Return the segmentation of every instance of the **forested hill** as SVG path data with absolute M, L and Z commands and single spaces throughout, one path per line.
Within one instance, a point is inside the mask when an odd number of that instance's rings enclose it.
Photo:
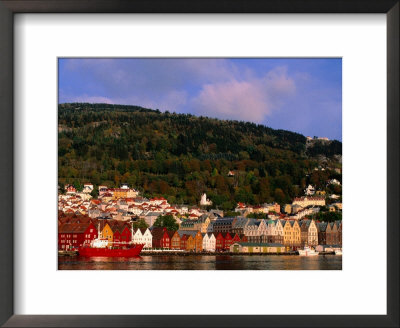
M 337 141 L 307 143 L 303 135 L 283 130 L 277 130 L 253 123 L 214 119 L 186 114 L 165 113 L 136 106 L 76 103 L 59 105 L 59 172 L 60 184 L 73 183 L 78 186 L 86 181 L 113 186 L 126 182 L 150 195 L 163 195 L 173 203 L 183 203 L 196 204 L 202 192 L 206 192 L 217 205 L 231 208 L 236 201 L 255 203 L 270 201 L 284 202 L 297 195 L 304 184 L 308 183 L 306 176 L 319 164 L 316 159 L 324 156 L 324 162 L 333 167 L 338 165 L 335 155 L 341 155 L 342 144 Z M 228 176 L 228 171 L 235 171 L 235 176 Z

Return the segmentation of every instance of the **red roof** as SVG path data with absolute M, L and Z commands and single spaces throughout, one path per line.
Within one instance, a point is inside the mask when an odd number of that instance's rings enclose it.
M 93 224 L 90 221 L 89 223 L 66 223 L 61 225 L 58 230 L 58 233 L 84 233 L 92 224 L 93 228 L 94 228 Z

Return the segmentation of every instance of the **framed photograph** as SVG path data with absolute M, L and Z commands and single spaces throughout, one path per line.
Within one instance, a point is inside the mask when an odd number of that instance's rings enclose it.
M 0 321 L 3 326 L 254 326 L 356 326 L 397 327 L 399 323 L 398 263 L 399 129 L 399 1 L 309 1 L 204 3 L 116 1 L 71 2 L 67 1 L 0 1 L 1 87 L 1 201 L 3 205 L 1 249 Z M 155 296 L 168 286 L 172 292 Z

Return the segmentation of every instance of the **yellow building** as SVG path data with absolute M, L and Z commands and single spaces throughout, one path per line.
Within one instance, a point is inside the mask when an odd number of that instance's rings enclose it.
M 201 252 L 202 250 L 203 243 L 203 239 L 202 235 L 200 231 L 194 232 L 193 230 L 193 233 L 191 232 L 187 234 L 186 246 L 186 250 L 188 251 Z
M 298 205 L 302 207 L 313 206 L 324 206 L 326 205 L 325 200 L 325 198 L 321 196 L 317 196 L 311 197 L 312 196 L 308 197 L 303 197 L 297 198 L 299 197 L 294 198 L 293 203 L 292 201 L 292 206 L 294 205 Z
M 186 241 L 186 250 L 189 251 L 194 251 L 195 247 L 195 241 L 192 235 L 188 235 L 188 237 Z
M 138 194 L 135 190 L 127 188 L 116 188 L 112 190 L 113 192 L 113 200 L 116 200 L 122 198 L 133 198 L 137 197 L 137 193 Z
M 104 238 L 108 239 L 108 245 L 111 245 L 113 241 L 113 232 L 111 228 L 107 222 L 102 230 L 102 238 Z
M 301 230 L 297 220 L 287 220 L 283 228 L 283 242 L 285 246 L 294 247 L 299 247 L 301 244 Z

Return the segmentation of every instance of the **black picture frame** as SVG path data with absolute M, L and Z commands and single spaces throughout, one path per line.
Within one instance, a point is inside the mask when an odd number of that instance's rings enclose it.
M 399 327 L 399 144 L 399 0 L 272 0 L 268 1 L 248 0 L 205 0 L 199 1 L 171 0 L 91 0 L 37 0 L 0 0 L 0 150 L 0 201 L 1 207 L 0 230 L 0 323 L 6 327 L 148 327 L 198 327 L 202 326 L 213 327 L 227 326 L 232 327 L 394 327 Z M 46 315 L 14 315 L 13 278 L 13 219 L 14 195 L 13 178 L 14 174 L 13 145 L 14 122 L 13 105 L 13 18 L 15 13 L 385 13 L 387 17 L 387 224 L 388 228 L 387 235 L 387 315 L 311 315 L 301 316 L 297 315 L 285 316 L 271 315 L 233 316 L 218 315 L 208 316 L 196 315 L 150 316 Z

